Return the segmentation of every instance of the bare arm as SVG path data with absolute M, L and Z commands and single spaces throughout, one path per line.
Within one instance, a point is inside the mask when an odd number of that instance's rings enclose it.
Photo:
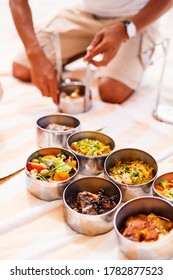
M 52 97 L 54 102 L 57 104 L 58 100 L 57 94 L 58 82 L 56 79 L 56 75 L 52 65 L 46 57 L 43 51 L 40 46 L 34 31 L 32 16 L 31 10 L 29 5 L 28 0 L 9 0 L 10 7 L 15 25 L 19 35 L 23 43 L 29 60 L 31 64 L 31 71 L 32 81 L 42 92 L 43 96 Z
M 158 19 L 170 9 L 173 7 L 173 1 L 171 0 L 150 0 L 143 8 L 138 14 L 134 15 L 131 19 L 135 24 L 137 28 L 138 31 L 140 31 Z
M 123 22 L 117 22 L 116 24 L 108 26 L 97 33 L 94 38 L 90 45 L 87 49 L 87 53 L 84 60 L 89 62 L 96 66 L 103 66 L 107 65 L 116 54 L 120 46 L 124 41 L 128 39 Z M 173 0 L 150 0 L 143 8 L 140 12 L 129 19 L 134 22 L 137 28 L 137 33 L 143 29 L 155 21 L 159 18 L 170 9 L 173 5 Z M 103 54 L 103 59 L 99 62 L 94 60 L 94 57 L 101 53 Z

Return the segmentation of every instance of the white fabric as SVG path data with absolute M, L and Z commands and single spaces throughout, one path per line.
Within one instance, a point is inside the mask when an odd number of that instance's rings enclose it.
M 76 7 L 101 17 L 126 17 L 131 16 L 139 12 L 149 1 L 150 0 L 131 0 L 133 1 L 125 0 L 120 0 L 122 1 L 116 0 L 106 0 L 108 1 L 102 0 L 78 0 L 78 4 Z
M 59 264 L 61 260 L 69 261 L 80 260 L 86 265 L 88 260 L 99 260 L 103 268 L 107 259 L 114 267 L 119 261 L 127 259 L 119 250 L 118 242 L 114 230 L 102 235 L 94 237 L 84 236 L 73 231 L 64 221 L 63 214 L 62 201 L 46 202 L 38 199 L 26 191 L 25 172 L 23 171 L 0 186 L 0 256 L 1 262 L 9 260 L 11 267 L 14 260 L 41 260 L 44 264 L 45 260 L 55 261 Z M 16 46 L 16 37 L 10 36 L 10 29 L 13 25 L 9 23 L 8 18 L 2 8 L 6 0 L 2 0 L 0 14 L 5 23 L 0 30 L 1 44 L 0 79 L 2 83 L 4 94 L 0 104 L 0 179 L 24 167 L 28 155 L 37 148 L 36 141 L 35 120 L 44 115 L 57 113 L 57 108 L 48 97 L 43 98 L 39 92 L 33 85 L 20 82 L 5 72 Z M 95 130 L 104 127 L 103 132 L 113 137 L 116 143 L 116 149 L 127 147 L 134 147 L 146 150 L 158 160 L 166 154 L 172 154 L 173 126 L 156 120 L 152 115 L 156 100 L 156 92 L 158 85 L 157 78 L 160 74 L 157 64 L 149 69 L 146 74 L 144 84 L 141 89 L 122 105 L 117 105 L 101 102 L 95 90 L 93 92 L 93 106 L 91 110 L 84 114 L 77 115 L 82 124 L 82 129 Z M 172 155 L 163 162 L 159 163 L 159 174 L 172 171 L 173 161 Z M 47 3 L 47 10 L 49 10 L 50 3 L 57 0 L 31 0 L 38 7 L 36 12 L 43 13 L 43 4 Z M 173 16 L 172 11 L 165 21 L 164 28 L 172 38 L 171 25 Z M 172 57 L 173 47 L 171 44 L 167 66 L 171 75 L 173 63 Z M 74 72 L 74 77 L 79 77 L 80 72 Z M 172 87 L 172 78 L 170 74 L 169 83 Z M 73 66 L 75 70 L 79 65 L 75 62 Z M 164 279 L 169 279 L 165 274 L 167 267 L 164 271 Z M 134 266 L 140 264 L 135 260 Z M 165 86 L 162 91 L 168 91 Z M 73 69 L 71 64 L 68 69 Z M 168 261 L 171 267 L 172 262 Z M 3 263 L 0 268 L 3 269 Z
M 0 82 L 0 101 L 3 95 L 3 90 L 1 84 Z

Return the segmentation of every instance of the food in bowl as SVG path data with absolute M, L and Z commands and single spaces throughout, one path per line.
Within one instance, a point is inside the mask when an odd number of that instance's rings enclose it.
M 114 181 L 120 188 L 123 196 L 122 201 L 125 202 L 136 197 L 145 196 L 151 195 L 152 191 L 152 184 L 156 176 L 158 169 L 158 165 L 155 159 L 149 154 L 145 151 L 133 148 L 126 148 L 124 149 L 116 150 L 108 155 L 105 161 L 104 166 L 104 173 L 106 177 L 110 180 Z
M 97 131 L 82 131 L 71 134 L 68 138 L 67 141 L 67 147 L 71 152 L 75 154 L 79 161 L 79 171 L 84 175 L 95 175 L 99 174 L 104 171 L 104 163 L 106 158 L 110 152 L 114 150 L 115 146 L 115 143 L 113 139 L 107 135 L 101 132 Z
M 85 138 L 75 142 L 72 142 L 70 145 L 71 149 L 72 149 L 76 152 L 83 155 L 90 156 L 98 156 L 107 154 L 111 152 L 112 151 L 110 145 L 105 144 L 102 142 L 98 140 Z
M 120 251 L 124 253 L 129 259 L 143 259 L 154 260 L 169 259 L 173 257 L 173 253 L 171 245 L 173 241 L 173 230 L 171 229 L 168 234 L 164 235 L 161 234 L 157 240 L 148 242 L 135 242 L 132 240 L 123 236 L 122 231 L 124 227 L 125 223 L 129 217 L 135 217 L 139 215 L 146 215 L 145 220 L 147 216 L 153 219 L 153 223 L 152 230 L 150 228 L 149 233 L 151 234 L 155 229 L 158 224 L 158 218 L 173 223 L 173 205 L 169 202 L 164 199 L 154 196 L 140 196 L 142 197 L 135 198 L 128 201 L 121 206 L 119 208 L 115 214 L 114 221 L 114 226 L 118 241 Z M 137 222 L 136 225 L 138 229 L 142 226 Z M 151 226 L 148 222 L 147 226 Z M 157 217 L 155 222 L 155 217 Z M 155 215 L 153 218 L 153 214 Z M 131 232 L 133 231 L 131 228 Z M 142 239 L 142 235 L 140 238 Z
M 155 175 L 153 167 L 141 160 L 123 161 L 119 160 L 121 161 L 116 162 L 115 165 L 108 170 L 108 174 L 112 177 L 111 178 L 120 183 L 126 184 L 129 185 L 137 185 L 146 183 L 151 180 L 154 176 Z
M 103 214 L 113 209 L 116 205 L 116 196 L 114 195 L 110 197 L 104 194 L 105 191 L 102 189 L 100 189 L 97 194 L 88 191 L 84 191 L 77 193 L 77 195 L 73 197 L 72 196 L 67 199 L 67 201 L 68 205 L 75 211 L 84 214 L 94 215 Z
M 96 176 L 87 176 L 82 178 L 75 180 L 69 184 L 65 189 L 63 193 L 64 211 L 64 216 L 67 223 L 71 228 L 79 233 L 88 235 L 92 236 L 101 234 L 105 233 L 109 231 L 113 228 L 113 221 L 114 215 L 117 209 L 121 202 L 122 195 L 120 190 L 116 184 L 104 178 Z M 106 211 L 106 204 L 104 207 L 104 213 L 100 213 L 96 214 L 95 209 L 89 203 L 89 201 L 96 202 L 96 211 L 98 211 L 98 200 L 106 198 L 104 197 L 112 198 L 111 208 L 112 209 Z M 76 203 L 77 195 L 80 201 L 79 209 Z M 105 202 L 109 208 L 109 202 Z M 82 207 L 84 213 L 82 213 L 82 209 L 80 207 Z M 100 205 L 101 207 L 104 205 Z M 114 207 L 112 208 L 112 204 Z
M 71 134 L 75 132 L 80 131 L 81 127 L 80 121 L 76 118 L 70 115 L 66 114 L 59 113 L 59 114 L 50 115 L 44 116 L 38 119 L 36 123 L 37 143 L 40 148 L 49 147 L 59 147 L 66 148 L 67 143 L 67 139 Z
M 48 182 L 52 182 L 54 181 L 59 182 L 64 181 L 70 178 L 76 171 L 76 167 L 77 163 L 75 159 L 74 160 L 72 156 L 67 156 L 62 153 L 60 153 L 56 155 L 57 156 L 50 154 L 42 156 L 41 155 L 36 158 L 32 159 L 31 161 L 27 162 L 27 169 L 32 177 L 42 181 Z
M 168 234 L 173 228 L 173 221 L 164 218 L 154 214 L 155 213 L 153 213 L 147 214 L 138 214 L 130 216 L 126 219 L 122 228 L 120 231 L 123 236 L 133 241 L 138 242 L 149 242 L 158 240 L 162 238 Z
M 50 124 L 44 128 L 51 130 L 59 132 L 66 131 L 74 129 L 74 127 L 72 127 L 64 125 L 60 125 L 55 123 L 52 123 Z
M 80 93 L 79 88 L 78 88 L 74 89 L 74 91 L 72 93 L 68 94 L 65 92 L 61 92 L 62 97 L 67 98 L 77 98 L 81 97 Z
M 171 199 L 173 199 L 173 179 L 169 180 L 163 179 L 165 180 L 162 180 L 156 185 L 154 187 L 157 192 L 166 198 Z
M 77 114 L 82 113 L 89 110 L 91 108 L 92 102 L 91 90 L 89 90 L 89 98 L 86 100 L 89 102 L 86 102 L 85 95 L 86 88 L 84 84 L 80 81 L 72 81 L 68 82 L 63 82 L 60 86 L 59 92 L 60 90 L 59 99 L 59 108 L 60 112 L 62 112 L 70 114 Z

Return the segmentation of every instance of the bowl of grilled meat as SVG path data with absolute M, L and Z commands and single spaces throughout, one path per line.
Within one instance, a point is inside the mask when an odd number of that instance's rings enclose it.
M 64 207 L 64 213 L 65 219 L 67 223 L 71 228 L 79 233 L 91 236 L 97 235 L 105 233 L 109 231 L 113 228 L 113 220 L 114 214 L 121 202 L 122 195 L 120 189 L 112 182 L 104 178 L 98 177 L 88 177 L 90 176 L 78 179 L 69 184 L 64 191 L 63 195 Z

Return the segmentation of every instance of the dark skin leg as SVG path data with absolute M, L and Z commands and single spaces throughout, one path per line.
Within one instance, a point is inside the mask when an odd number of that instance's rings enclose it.
M 14 61 L 13 66 L 12 73 L 14 77 L 26 82 L 30 82 L 31 80 L 31 74 L 29 69 L 24 66 L 19 64 L 15 62 Z
M 101 100 L 105 102 L 112 103 L 120 104 L 124 102 L 124 101 L 135 91 L 124 84 L 117 80 L 115 80 L 111 78 L 105 77 L 101 77 L 100 79 L 99 77 L 98 84 L 99 92 Z

